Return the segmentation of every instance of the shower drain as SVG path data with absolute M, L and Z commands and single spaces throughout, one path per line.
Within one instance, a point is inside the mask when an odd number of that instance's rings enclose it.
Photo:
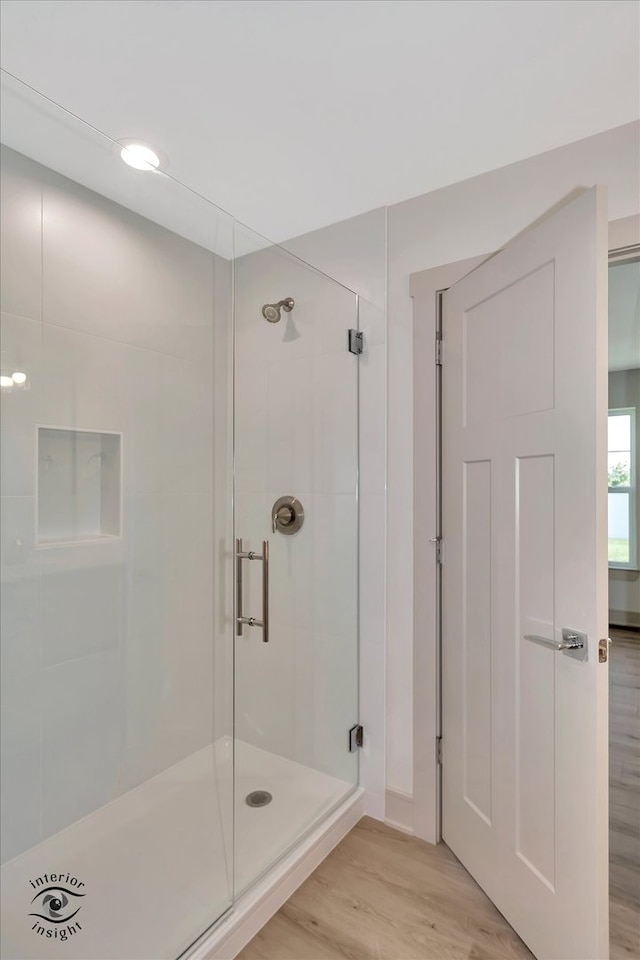
M 261 790 L 257 790 L 249 793 L 245 799 L 246 804 L 251 807 L 261 807 L 270 803 L 272 799 L 272 794 L 267 791 Z

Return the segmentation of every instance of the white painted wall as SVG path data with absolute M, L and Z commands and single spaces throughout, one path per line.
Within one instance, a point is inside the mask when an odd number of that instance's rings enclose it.
M 619 625 L 628 624 L 640 627 L 640 572 L 610 569 L 609 574 L 609 610 L 614 612 L 611 621 Z M 609 408 L 635 407 L 637 412 L 636 417 L 636 450 L 640 452 L 640 369 L 613 372 L 609 374 Z M 636 512 L 636 523 L 640 526 L 640 516 Z
M 609 188 L 609 219 L 618 219 L 640 211 L 640 159 L 639 124 L 627 125 L 391 207 L 388 212 L 389 271 L 388 290 L 389 366 L 388 524 L 387 661 L 387 786 L 412 794 L 413 747 L 412 742 L 413 526 L 405 521 L 406 503 L 413 503 L 412 445 L 413 441 L 412 318 L 409 282 L 410 273 L 496 250 L 577 189 L 600 182 Z
M 380 757 L 379 768 L 386 764 L 385 786 L 409 797 L 413 791 L 413 523 L 413 359 L 412 304 L 409 293 L 409 277 L 414 272 L 484 254 L 498 248 L 580 187 L 601 183 L 609 187 L 609 219 L 631 216 L 640 210 L 640 157 L 639 124 L 626 125 L 393 206 L 387 210 L 388 265 L 387 280 L 387 345 L 388 381 L 386 607 L 386 712 L 386 759 Z M 375 212 L 309 234 L 284 245 L 322 269 L 326 269 L 357 291 L 378 297 L 384 286 L 384 245 L 372 231 Z M 371 695 L 363 683 L 362 695 L 364 702 Z M 382 684 L 376 680 L 375 697 L 379 697 Z

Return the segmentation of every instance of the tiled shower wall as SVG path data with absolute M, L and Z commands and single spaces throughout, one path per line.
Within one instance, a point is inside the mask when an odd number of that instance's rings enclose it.
M 225 609 L 215 607 L 214 596 L 228 590 L 213 555 L 224 556 L 226 532 L 214 509 L 228 517 L 226 484 L 227 420 L 226 345 L 231 265 L 208 251 L 13 152 L 2 149 L 2 366 L 26 372 L 26 387 L 2 391 L 2 755 L 3 857 L 10 858 L 231 730 L 225 696 L 215 703 L 215 690 L 230 687 L 224 653 Z M 122 528 L 121 537 L 40 547 L 36 542 L 37 424 L 122 434 Z

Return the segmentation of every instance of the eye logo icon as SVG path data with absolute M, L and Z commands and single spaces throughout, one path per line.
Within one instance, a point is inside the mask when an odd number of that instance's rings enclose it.
M 79 887 L 84 887 L 84 883 L 69 874 L 46 874 L 30 882 L 31 886 L 37 891 L 31 900 L 28 916 L 36 918 L 31 929 L 40 936 L 65 940 L 82 929 L 79 921 L 71 922 L 81 910 L 82 898 L 87 894 L 80 892 Z M 38 921 L 45 921 L 44 925 Z
M 68 904 L 68 898 L 65 893 L 61 893 L 61 898 L 55 897 L 51 893 L 44 897 L 43 906 L 46 906 L 46 908 L 51 918 L 58 919 L 61 917 L 60 910 Z
M 70 897 L 81 897 L 85 895 L 60 887 L 50 887 L 38 893 L 33 899 L 32 904 L 39 900 L 35 905 L 41 912 L 32 912 L 28 915 L 56 923 L 66 922 L 76 915 L 80 909 L 80 904 L 74 909 L 75 903 L 70 901 Z
M 80 909 L 79 905 L 76 910 L 72 912 L 67 912 L 66 909 L 69 904 L 69 897 L 84 896 L 61 888 L 49 888 L 50 892 L 42 892 L 38 894 L 33 898 L 32 903 L 42 897 L 41 903 L 37 905 L 44 911 L 41 913 L 30 913 L 31 916 L 35 916 L 58 923 L 69 920 Z

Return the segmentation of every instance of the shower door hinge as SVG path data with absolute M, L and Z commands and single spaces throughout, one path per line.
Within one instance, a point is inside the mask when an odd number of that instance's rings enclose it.
M 354 752 L 363 746 L 364 736 L 363 726 L 356 723 L 349 731 L 349 751 Z
M 442 737 L 436 737 L 436 761 L 438 765 L 442 766 Z
M 355 355 L 359 355 L 363 353 L 364 341 L 363 332 L 353 329 L 349 329 L 348 336 L 348 351 Z
M 440 332 L 436 333 L 435 348 L 435 362 L 437 366 L 442 366 L 443 344 L 442 338 Z

